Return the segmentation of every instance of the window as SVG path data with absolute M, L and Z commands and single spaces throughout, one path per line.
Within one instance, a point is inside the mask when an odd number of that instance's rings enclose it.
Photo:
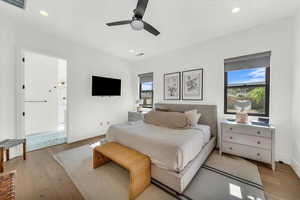
M 269 117 L 269 101 L 270 79 L 270 60 L 271 52 L 265 52 L 258 54 L 250 55 L 237 58 L 227 59 L 225 61 L 225 76 L 224 107 L 224 114 L 234 114 L 238 111 L 245 110 L 249 115 L 256 116 L 262 116 Z
M 144 108 L 152 108 L 153 106 L 153 73 L 146 73 L 148 74 L 143 74 L 139 75 L 139 95 L 141 101 L 142 99 L 142 103 L 141 106 Z

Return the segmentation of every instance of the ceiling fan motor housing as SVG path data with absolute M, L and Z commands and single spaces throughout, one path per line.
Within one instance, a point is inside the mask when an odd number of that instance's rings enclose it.
M 124 20 L 115 22 L 107 23 L 108 26 L 113 26 L 126 25 L 130 24 L 131 28 L 136 31 L 138 31 L 145 30 L 154 35 L 157 36 L 161 33 L 150 24 L 144 21 L 143 22 L 143 17 L 146 10 L 147 6 L 149 0 L 138 0 L 137 6 L 135 10 L 133 11 L 134 15 L 132 18 L 132 20 Z
M 140 31 L 144 29 L 144 24 L 142 20 L 140 19 L 138 19 L 134 18 L 130 24 L 133 30 Z

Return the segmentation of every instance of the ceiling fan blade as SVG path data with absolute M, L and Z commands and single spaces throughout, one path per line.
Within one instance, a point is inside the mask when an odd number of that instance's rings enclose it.
M 136 17 L 141 18 L 143 18 L 145 12 L 148 4 L 148 0 L 138 0 L 137 6 L 134 12 Z
M 107 26 L 111 26 L 124 25 L 132 23 L 131 22 L 131 20 L 125 20 L 121 21 L 114 22 L 108 23 L 106 23 Z
M 144 22 L 144 29 L 149 32 L 155 35 L 156 36 L 157 36 L 161 33 L 151 25 L 146 22 Z

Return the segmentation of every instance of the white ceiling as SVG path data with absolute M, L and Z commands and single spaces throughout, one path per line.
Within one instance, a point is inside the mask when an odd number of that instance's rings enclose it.
M 90 46 L 130 60 L 141 59 L 186 46 L 201 42 L 206 40 L 233 32 L 245 29 L 277 19 L 287 17 L 292 15 L 300 4 L 300 0 L 150 0 L 144 18 L 144 20 L 156 27 L 161 33 L 157 38 L 145 31 L 139 32 L 133 31 L 129 26 L 107 27 L 104 23 L 132 18 L 132 10 L 136 7 L 137 0 L 27 0 L 26 10 L 19 9 L 1 1 L 0 2 L 0 12 L 5 13 L 19 20 L 23 20 L 48 32 L 57 36 L 67 38 L 78 43 Z M 233 15 L 231 11 L 236 1 L 241 9 L 241 12 Z M 140 57 L 136 57 L 134 53 L 129 53 L 129 49 L 134 49 L 137 53 L 144 52 L 146 56 Z M 44 17 L 39 14 L 39 10 L 44 10 L 49 13 L 49 17 Z

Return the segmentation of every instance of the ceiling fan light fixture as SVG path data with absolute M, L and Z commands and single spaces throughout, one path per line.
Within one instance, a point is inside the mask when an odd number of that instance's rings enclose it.
M 144 24 L 142 20 L 133 20 L 130 25 L 131 25 L 132 29 L 138 31 L 145 29 L 144 28 Z

